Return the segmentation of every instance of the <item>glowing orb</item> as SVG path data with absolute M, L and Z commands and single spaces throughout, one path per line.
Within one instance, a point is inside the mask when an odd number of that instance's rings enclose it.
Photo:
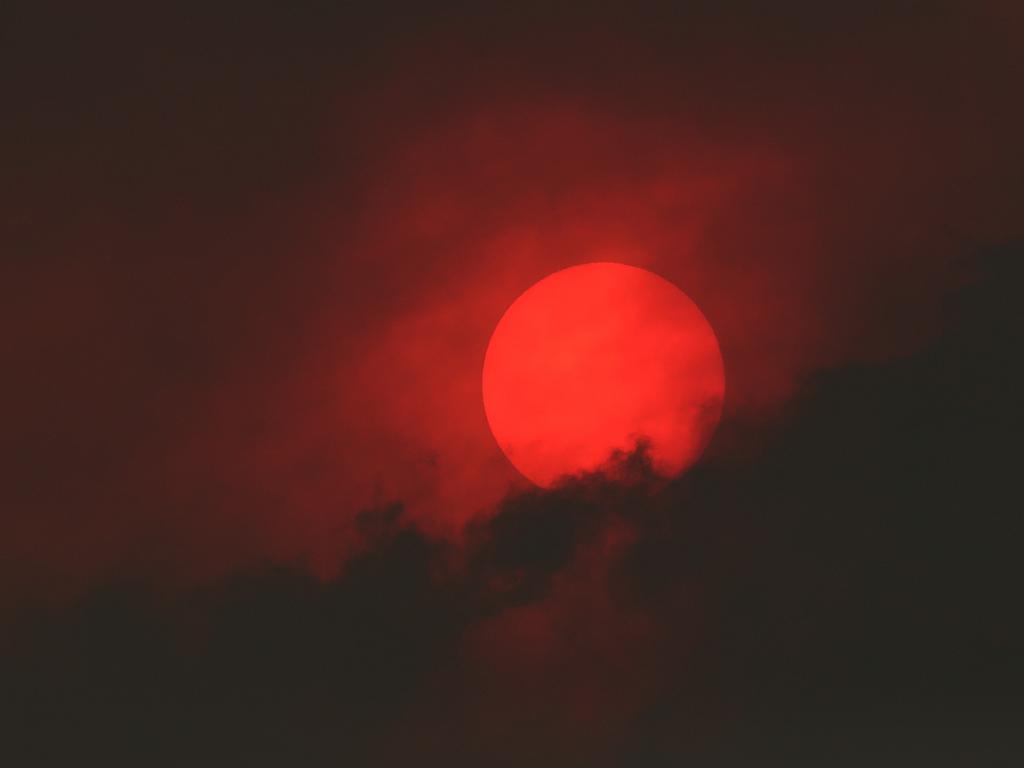
M 646 442 L 654 469 L 665 476 L 681 472 L 700 456 L 720 420 L 725 383 L 722 357 L 714 331 L 694 302 L 672 283 L 646 270 L 621 264 L 601 262 L 576 266 L 551 274 L 524 292 L 502 316 L 489 342 L 483 368 L 483 401 L 489 425 L 502 450 L 521 473 L 540 486 L 550 486 L 558 477 L 598 469 L 616 451 L 632 451 L 640 440 Z

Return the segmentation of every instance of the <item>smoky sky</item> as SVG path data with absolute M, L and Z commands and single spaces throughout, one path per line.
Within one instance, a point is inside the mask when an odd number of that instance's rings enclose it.
M 96 759 L 110 765 L 694 765 L 995 765 L 1020 763 L 1021 651 L 1018 481 L 1021 252 L 1024 192 L 1021 12 L 1014 2 L 856 3 L 433 4 L 170 4 L 14 2 L 0 9 L 0 611 L 5 749 L 26 767 Z M 655 477 L 640 446 L 597 472 L 539 491 L 510 468 L 488 431 L 480 398 L 480 365 L 494 323 L 521 292 L 553 270 L 601 258 L 649 268 L 680 286 L 706 314 L 721 343 L 728 387 L 722 422 L 703 459 L 682 477 Z
M 451 532 L 498 501 L 518 479 L 493 443 L 480 406 L 479 377 L 486 340 L 504 309 L 528 286 L 556 269 L 604 258 L 650 268 L 680 286 L 701 308 L 718 334 L 727 368 L 726 414 L 777 414 L 820 368 L 906 355 L 944 330 L 943 298 L 971 276 L 962 256 L 1019 237 L 1022 114 L 1013 86 L 1020 78 L 1019 12 L 1001 3 L 866 6 L 669 4 L 406 8 L 320 3 L 287 10 L 269 4 L 135 7 L 114 1 L 80 9 L 46 2 L 7 4 L 3 19 L 2 226 L 5 348 L 4 532 L 13 592 L 68 593 L 123 569 L 156 571 L 171 582 L 215 578 L 248 563 L 308 556 L 321 576 L 331 576 L 354 549 L 358 510 L 402 499 L 411 518 L 435 532 Z

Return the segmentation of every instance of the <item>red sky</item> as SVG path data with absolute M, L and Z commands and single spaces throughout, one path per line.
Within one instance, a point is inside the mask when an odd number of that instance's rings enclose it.
M 664 24 L 640 14 L 554 14 L 535 32 L 531 12 L 404 25 L 376 19 L 379 43 L 317 37 L 302 14 L 276 24 L 256 12 L 251 40 L 237 41 L 229 58 L 177 45 L 188 20 L 171 13 L 146 41 L 119 38 L 94 57 L 87 41 L 103 35 L 103 13 L 79 21 L 84 35 L 48 34 L 46 11 L 20 11 L 13 60 L 38 64 L 13 92 L 16 119 L 4 129 L 14 185 L 5 185 L 4 346 L 7 351 L 5 539 L 12 584 L 62 591 L 124 567 L 184 579 L 262 559 L 309 559 L 318 572 L 330 574 L 358 543 L 351 526 L 358 509 L 398 499 L 428 530 L 452 532 L 519 482 L 488 433 L 480 399 L 480 369 L 489 333 L 511 300 L 543 275 L 573 264 L 606 258 L 651 268 L 681 286 L 699 305 L 719 335 L 729 377 L 727 418 L 772 418 L 809 374 L 831 365 L 891 357 L 918 347 L 941 330 L 941 296 L 971 273 L 956 257 L 966 247 L 1020 235 L 1010 201 L 1019 190 L 1021 110 L 1003 87 L 1020 68 L 1019 15 L 1003 4 L 978 4 L 930 12 L 812 11 L 800 24 L 755 12 L 739 21 L 724 11 L 696 11 Z M 290 58 L 269 43 L 304 41 Z

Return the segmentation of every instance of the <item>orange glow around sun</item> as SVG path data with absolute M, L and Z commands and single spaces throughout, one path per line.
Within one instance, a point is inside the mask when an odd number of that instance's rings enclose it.
M 641 441 L 647 441 L 654 469 L 665 476 L 681 472 L 700 456 L 720 419 L 726 383 L 722 358 L 715 332 L 694 302 L 672 283 L 642 268 L 603 262 L 576 266 L 551 274 L 524 292 L 503 315 L 490 340 L 483 368 L 483 398 L 487 419 L 495 438 L 513 465 L 532 482 L 548 487 L 561 476 L 597 469 L 617 450 L 630 451 Z

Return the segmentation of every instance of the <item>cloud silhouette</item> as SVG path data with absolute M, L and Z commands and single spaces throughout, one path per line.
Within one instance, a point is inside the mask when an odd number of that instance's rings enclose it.
M 919 355 L 822 374 L 780 424 L 770 427 L 756 456 L 715 452 L 684 476 L 668 480 L 652 474 L 643 449 L 613 457 L 605 471 L 566 479 L 555 488 L 517 491 L 467 526 L 460 543 L 426 534 L 396 504 L 366 511 L 358 519 L 364 546 L 334 579 L 318 580 L 302 566 L 257 568 L 215 585 L 174 593 L 146 583 L 111 584 L 70 603 L 22 615 L 4 653 L 5 714 L 19 766 L 100 757 L 109 765 L 400 765 L 417 758 L 456 765 L 668 764 L 685 759 L 743 765 L 774 759 L 813 765 L 836 758 L 894 764 L 901 753 L 952 766 L 963 753 L 982 761 L 1021 755 L 1010 717 L 1024 671 L 1020 661 L 1024 627 L 1013 607 L 1022 569 L 1015 549 L 1022 526 L 1005 502 L 1019 489 L 1010 469 L 1017 371 L 1011 340 L 1021 331 L 1013 291 L 1020 269 L 1019 248 L 986 262 L 987 277 L 960 293 L 955 330 Z

